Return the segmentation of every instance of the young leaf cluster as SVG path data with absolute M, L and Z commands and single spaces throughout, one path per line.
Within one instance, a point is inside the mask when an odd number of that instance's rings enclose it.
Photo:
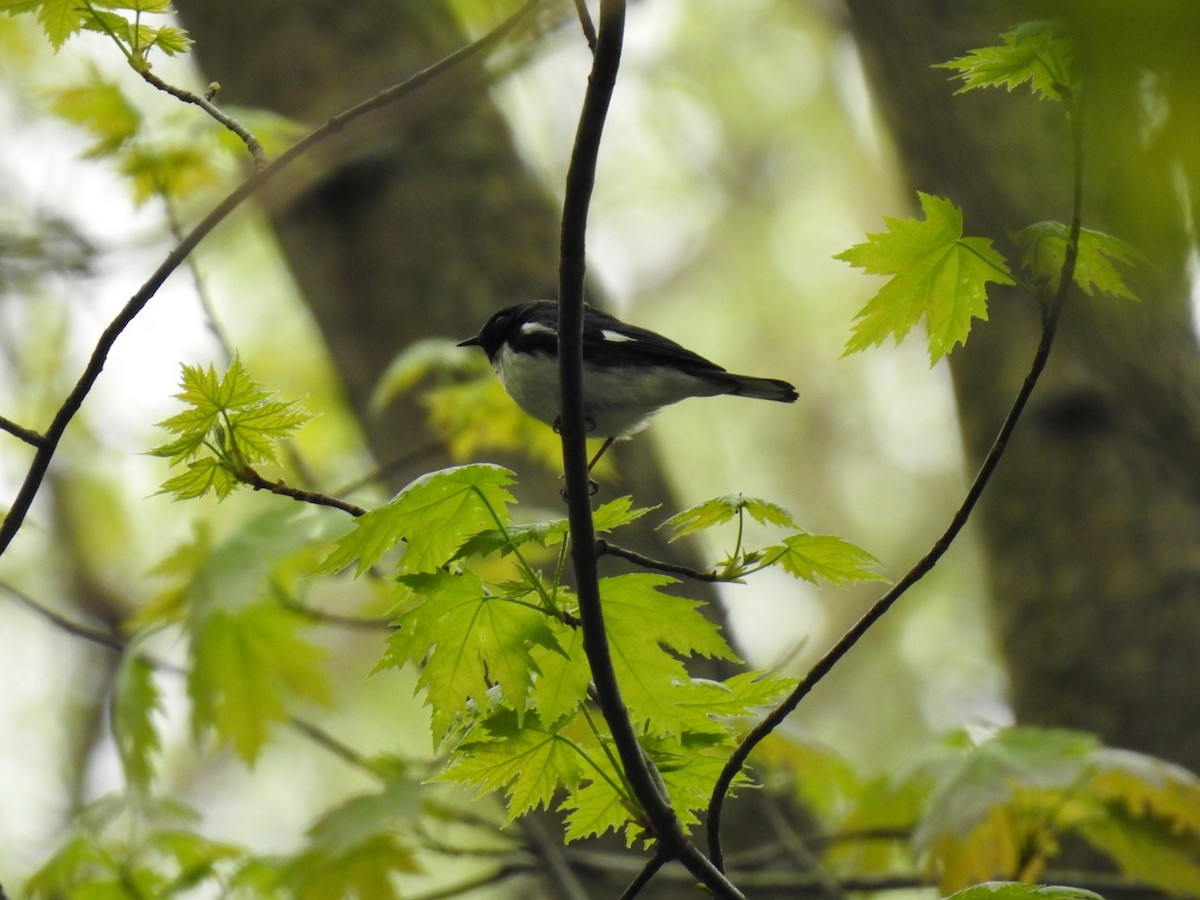
M 856 353 L 892 337 L 898 344 L 921 319 L 925 321 L 931 365 L 965 342 L 975 320 L 987 320 L 988 284 L 1016 285 L 1046 307 L 1058 290 L 1071 233 L 1069 225 L 1051 221 L 1032 224 L 1012 236 L 1022 251 L 1018 266 L 1003 256 L 989 239 L 965 235 L 962 210 L 945 198 L 918 192 L 923 219 L 885 217 L 886 231 L 867 235 L 867 239 L 834 257 L 888 280 L 859 312 L 844 354 Z M 1001 45 L 978 49 L 941 66 L 954 70 L 964 83 L 959 92 L 994 86 L 1012 88 L 1027 84 L 1037 97 L 1064 102 L 1070 126 L 1079 128 L 1076 110 L 1079 92 L 1072 69 L 1073 51 L 1053 22 L 1029 22 L 1003 35 Z M 1089 295 L 1105 294 L 1136 300 L 1114 263 L 1127 265 L 1146 262 L 1134 248 L 1110 235 L 1083 228 L 1079 235 L 1072 283 Z
M 191 42 L 184 30 L 168 22 L 153 26 L 142 21 L 143 15 L 173 16 L 174 8 L 170 0 L 43 0 L 0 0 L 0 11 L 10 14 L 34 13 L 52 47 L 57 51 L 72 36 L 84 30 L 105 34 L 115 42 L 135 68 L 149 68 L 148 55 L 153 49 L 172 56 L 186 51 Z
M 187 409 L 159 423 L 160 427 L 177 436 L 173 440 L 149 451 L 154 455 L 167 458 L 172 467 L 186 465 L 186 470 L 164 482 L 162 491 L 180 499 L 200 497 L 212 492 L 222 500 L 259 464 L 278 462 L 278 444 L 311 418 L 298 404 L 280 399 L 251 380 L 239 358 L 235 357 L 224 375 L 218 375 L 213 367 L 183 366 L 180 392 L 174 396 L 187 405 Z
M 438 779 L 506 793 L 510 818 L 556 803 L 566 814 L 570 839 L 621 829 L 632 842 L 641 832 L 637 803 L 625 781 L 603 720 L 594 712 L 589 696 L 591 676 L 577 624 L 575 594 L 560 581 L 568 531 L 565 519 L 525 525 L 512 522 L 511 472 L 495 466 L 477 464 L 446 469 L 417 479 L 387 504 L 358 519 L 320 567 L 329 574 L 352 566 L 358 576 L 386 565 L 395 575 L 396 625 L 381 667 L 419 665 L 418 687 L 430 709 L 433 741 L 452 748 L 447 769 Z M 693 678 L 685 665 L 687 658 L 737 659 L 714 624 L 701 614 L 699 602 L 673 594 L 674 578 L 643 572 L 604 578 L 599 583 L 614 666 L 634 726 L 685 822 L 693 825 L 737 736 L 737 721 L 786 692 L 788 680 L 750 672 L 719 682 Z M 646 514 L 622 497 L 595 510 L 596 530 L 606 533 Z M 548 569 L 534 565 L 539 557 L 547 557 Z
M 793 577 L 814 583 L 823 580 L 841 587 L 861 582 L 882 580 L 882 576 L 872 570 L 878 561 L 865 550 L 835 536 L 810 533 L 802 530 L 790 512 L 778 505 L 766 500 L 738 495 L 727 495 L 711 499 L 672 516 L 663 525 L 671 531 L 670 541 L 736 520 L 737 528 L 735 545 L 729 554 L 715 566 L 722 580 L 736 580 L 776 564 Z M 744 546 L 746 515 L 760 524 L 786 529 L 790 531 L 779 542 L 749 550 Z

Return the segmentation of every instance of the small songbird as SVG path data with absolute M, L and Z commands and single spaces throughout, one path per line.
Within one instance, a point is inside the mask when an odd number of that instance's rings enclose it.
M 602 311 L 587 307 L 584 314 L 583 341 L 583 411 L 589 436 L 607 438 L 589 466 L 594 464 L 614 440 L 641 430 L 649 416 L 664 407 L 690 397 L 733 395 L 790 403 L 798 398 L 795 388 L 786 381 L 733 374 L 671 340 L 649 330 L 627 324 Z M 506 391 L 524 412 L 553 427 L 561 417 L 557 344 L 558 303 L 544 300 L 511 305 L 494 314 L 477 335 L 457 345 L 482 347 Z

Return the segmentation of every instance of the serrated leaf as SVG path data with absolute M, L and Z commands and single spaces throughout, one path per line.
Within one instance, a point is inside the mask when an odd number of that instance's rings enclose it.
M 69 37 L 80 29 L 84 15 L 77 0 L 43 0 L 37 7 L 37 18 L 53 48 L 57 51 Z
M 790 512 L 774 503 L 757 498 L 735 494 L 712 498 L 674 515 L 659 527 L 670 528 L 673 532 L 669 539 L 673 541 L 690 534 L 728 522 L 744 511 L 758 522 L 789 527 L 798 527 Z
M 974 885 L 949 895 L 948 900 L 1105 900 L 1102 896 L 1086 889 L 1061 886 L 1030 884 L 1018 882 L 993 882 Z
M 128 651 L 122 655 L 114 681 L 112 704 L 112 730 L 127 783 L 133 788 L 148 789 L 154 774 L 153 758 L 162 746 L 153 721 L 154 714 L 161 711 L 161 698 L 154 681 L 154 667 L 139 653 Z
M 871 554 L 859 547 L 836 536 L 812 534 L 802 532 L 785 538 L 782 545 L 765 548 L 762 552 L 763 557 L 780 566 L 793 577 L 816 584 L 821 578 L 841 588 L 856 583 L 886 580 L 872 569 L 879 563 Z
M 1135 301 L 1139 299 L 1127 285 L 1114 264 L 1135 265 L 1148 264 L 1148 260 L 1134 247 L 1109 234 L 1081 227 L 1073 283 L 1090 295 L 1101 293 Z M 1023 246 L 1022 264 L 1037 280 L 1046 283 L 1051 291 L 1058 291 L 1071 229 L 1061 222 L 1045 221 L 1028 226 L 1015 234 L 1013 239 Z
M 736 661 L 736 656 L 721 636 L 718 627 L 699 612 L 699 602 L 662 593 L 659 588 L 674 583 L 674 579 L 659 575 L 638 573 L 600 579 L 600 590 L 614 667 L 635 728 L 655 734 L 680 733 L 694 721 L 693 711 L 681 709 L 674 701 L 673 688 L 690 680 L 679 656 L 697 655 Z
M 219 501 L 225 499 L 238 486 L 238 480 L 234 474 L 226 465 L 216 458 L 209 457 L 189 462 L 185 471 L 166 480 L 158 493 L 172 495 L 175 500 L 183 500 L 199 498 L 213 491 Z
M 95 139 L 85 152 L 86 156 L 95 158 L 111 155 L 138 133 L 143 118 L 115 82 L 103 78 L 96 72 L 92 72 L 88 82 L 61 89 L 52 97 L 51 108 L 54 113 L 67 121 L 84 127 Z
M 497 517 L 504 525 L 509 520 L 508 505 L 514 498 L 504 487 L 514 481 L 513 473 L 499 466 L 477 464 L 446 469 L 424 475 L 408 485 L 388 503 L 358 518 L 354 528 L 337 542 L 337 547 L 321 565 L 320 571 L 327 573 L 337 572 L 357 561 L 356 577 L 372 567 L 403 540 L 408 545 L 399 563 L 399 571 L 410 573 L 435 570 L 450 560 L 469 537 L 495 526 Z
M 325 704 L 330 697 L 324 665 L 325 651 L 302 636 L 304 621 L 266 600 L 237 607 L 225 606 L 208 610 L 194 624 L 187 689 L 192 703 L 192 729 L 198 738 L 212 730 L 221 742 L 230 744 L 242 759 L 252 765 L 269 735 L 271 725 L 287 719 L 289 703 L 303 699 Z
M 478 577 L 469 571 L 457 576 L 442 571 L 403 576 L 400 581 L 416 593 L 418 599 L 406 608 L 397 619 L 398 631 L 389 639 L 389 656 L 393 662 L 423 662 L 417 686 L 426 690 L 426 702 L 432 709 L 431 726 L 435 743 L 440 743 L 470 702 L 486 709 L 490 703 L 489 690 L 494 683 L 500 686 L 506 705 L 522 714 L 537 666 L 528 649 L 531 643 L 555 650 L 559 649 L 546 614 L 530 605 L 488 595 Z
M 957 345 L 965 342 L 974 318 L 987 319 L 986 283 L 1014 284 L 1014 280 L 1006 263 L 988 239 L 963 236 L 962 213 L 950 200 L 919 192 L 925 220 L 884 217 L 888 231 L 868 235 L 868 240 L 834 256 L 870 273 L 893 276 L 856 316 L 856 324 L 843 356 L 881 344 L 890 335 L 898 343 L 923 317 L 926 323 L 931 363 L 935 363 Z
M 543 727 L 537 717 L 530 715 L 518 728 L 513 717 L 493 717 L 480 740 L 472 740 L 460 746 L 447 769 L 435 779 L 471 785 L 481 793 L 489 791 L 505 791 L 508 801 L 508 821 L 537 808 L 548 808 L 560 787 L 572 789 L 579 783 L 583 763 L 578 748 L 557 730 Z
M 539 646 L 530 647 L 530 654 L 539 673 L 535 679 L 530 694 L 531 703 L 542 721 L 550 725 L 575 712 L 586 699 L 592 676 L 582 644 L 582 633 L 581 629 L 551 624 L 558 645 L 556 649 Z
M 572 791 L 559 806 L 559 810 L 566 813 L 564 839 L 567 843 L 595 836 L 600 836 L 611 830 L 618 832 L 629 824 L 631 817 L 628 801 L 608 781 L 597 778 Z
M 279 400 L 252 380 L 239 358 L 235 356 L 225 374 L 219 376 L 213 367 L 186 366 L 182 367 L 181 392 L 174 396 L 186 404 L 188 408 L 158 423 L 158 427 L 178 435 L 176 439 L 151 450 L 151 454 L 167 458 L 173 467 L 188 460 L 188 470 L 169 479 L 162 490 L 182 499 L 202 496 L 211 490 L 221 498 L 228 495 L 237 484 L 237 473 L 247 466 L 276 461 L 278 443 L 311 417 L 296 404 Z
M 954 70 L 964 83 L 957 93 L 962 93 L 981 87 L 1000 86 L 1011 90 L 1027 82 L 1036 96 L 1043 99 L 1064 100 L 1071 91 L 1072 50 L 1069 42 L 1060 36 L 1057 24 L 1049 21 L 1031 21 L 1001 35 L 1002 45 L 974 49 L 963 56 L 937 66 Z
M 497 529 L 481 532 L 471 537 L 458 549 L 451 561 L 473 556 L 485 556 L 498 552 L 505 556 L 527 543 L 535 543 L 544 548 L 561 543 L 569 533 L 569 521 L 563 518 L 545 522 L 506 525 L 504 530 Z M 596 533 L 606 533 L 637 520 L 657 507 L 639 508 L 632 507 L 632 498 L 627 496 L 615 499 L 598 507 L 593 514 L 593 523 Z

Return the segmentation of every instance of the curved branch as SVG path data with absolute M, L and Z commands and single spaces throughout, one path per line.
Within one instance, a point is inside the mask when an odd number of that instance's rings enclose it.
M 201 241 L 247 199 L 256 193 L 294 161 L 353 121 L 409 95 L 446 71 L 492 47 L 524 21 L 545 0 L 528 0 L 521 8 L 490 33 L 409 78 L 334 116 L 294 144 L 272 162 L 256 172 L 228 195 L 180 241 L 150 277 L 129 300 L 102 333 L 82 374 L 63 402 L 44 434 L 20 488 L 0 526 L 0 556 L 4 553 L 23 523 L 43 481 L 61 439 L 103 370 L 108 354 L 124 331 L 164 283 Z
M 743 896 L 687 838 L 664 790 L 659 775 L 642 750 L 619 689 L 606 632 L 598 585 L 596 540 L 590 500 L 585 422 L 583 411 L 582 345 L 587 221 L 600 144 L 620 62 L 624 36 L 625 0 L 600 0 L 600 23 L 592 66 L 567 173 L 561 229 L 559 285 L 559 373 L 561 397 L 560 429 L 573 561 L 585 652 L 590 666 L 598 705 L 607 723 L 626 778 L 654 836 L 656 856 L 664 861 L 678 859 L 717 896 L 739 898 Z
M 722 808 L 726 794 L 754 748 L 779 725 L 901 596 L 933 569 L 950 547 L 970 516 L 1001 459 L 1013 432 L 1044 369 L 1050 353 L 1062 308 L 1074 279 L 1081 226 L 1082 188 L 1081 132 L 1077 113 L 1072 119 L 1075 135 L 1075 170 L 1073 176 L 1074 196 L 1070 234 L 1057 289 L 1044 308 L 1042 335 L 1028 373 L 996 437 L 958 509 L 946 529 L 929 551 L 840 638 L 813 667 L 787 698 L 749 733 L 730 758 L 717 781 L 710 799 L 708 828 L 710 856 L 719 867 L 723 866 L 720 833 Z

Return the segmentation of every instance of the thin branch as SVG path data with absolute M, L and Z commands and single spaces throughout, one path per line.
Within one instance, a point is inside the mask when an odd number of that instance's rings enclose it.
M 566 859 L 563 846 L 560 839 L 547 833 L 545 828 L 535 817 L 527 816 L 521 820 L 521 828 L 528 843 L 543 865 L 547 876 L 552 879 L 555 889 L 554 896 L 567 900 L 589 900 L 589 894 Z
M 480 889 L 501 883 L 513 877 L 533 873 L 533 866 L 521 863 L 513 863 L 501 867 L 491 872 L 445 887 L 422 893 L 408 894 L 409 900 L 447 900 L 469 894 Z
M 63 632 L 120 653 L 126 649 L 126 642 L 121 636 L 110 631 L 93 628 L 74 621 L 46 607 L 19 589 L 5 582 L 0 582 L 0 589 L 27 609 L 46 620 Z
M 46 440 L 45 436 L 38 432 L 20 425 L 5 417 L 0 416 L 0 429 L 11 434 L 26 443 L 36 448 L 40 447 L 44 444 Z
M 613 737 L 613 742 L 634 795 L 648 817 L 652 830 L 670 858 L 685 840 L 673 808 L 659 790 L 643 756 L 618 685 L 609 648 L 598 586 L 596 544 L 588 481 L 582 376 L 582 343 L 587 220 L 602 135 L 620 63 L 625 15 L 625 0 L 601 0 L 601 25 L 567 174 L 561 226 L 559 289 L 559 353 L 562 406 L 560 422 L 572 557 L 576 578 L 584 647 L 592 673 L 599 707 Z
M 656 560 L 602 539 L 596 542 L 596 556 L 601 557 L 607 555 L 621 558 L 645 568 L 679 575 L 701 581 L 713 583 L 741 583 L 741 579 L 726 578 L 716 573 L 700 570 L 677 564 Z
M 377 778 L 382 778 L 381 773 L 368 758 L 315 724 L 297 717 L 291 717 L 287 720 L 290 727 L 347 764 Z
M 204 95 L 199 95 L 166 82 L 154 74 L 148 67 L 148 63 L 133 66 L 140 76 L 152 86 L 184 102 L 196 105 L 225 128 L 240 138 L 245 144 L 252 158 L 255 170 L 262 170 L 268 163 L 263 146 L 247 127 L 235 118 L 219 109 L 212 101 L 219 89 L 219 85 L 212 84 Z
M 316 623 L 340 627 L 350 629 L 372 631 L 395 631 L 396 627 L 391 618 L 367 618 L 347 616 L 325 612 L 292 600 L 287 597 L 280 597 L 278 601 L 282 608 Z
M 597 40 L 596 31 L 586 4 L 586 0 L 574 0 L 574 3 L 581 27 L 589 48 L 593 54 L 596 52 Z
M 357 505 L 323 493 L 292 487 L 280 480 L 272 482 L 264 478 L 254 469 L 248 467 L 234 474 L 236 479 L 257 491 L 262 490 L 308 504 L 329 507 L 343 511 L 354 517 L 360 517 L 368 511 Z
M 1082 130 L 1077 109 L 1069 118 L 1072 124 L 1074 144 L 1073 200 L 1070 233 L 1057 290 L 1044 308 L 1042 335 L 1029 370 L 997 435 L 963 500 L 946 529 L 927 553 L 864 614 L 813 667 L 788 697 L 748 734 L 729 759 L 716 783 L 710 800 L 708 826 L 710 856 L 719 867 L 723 865 L 720 833 L 723 804 L 728 791 L 753 749 L 778 726 L 889 609 L 902 596 L 931 570 L 948 550 L 968 520 L 1005 452 L 1009 440 L 1048 361 L 1061 312 L 1074 278 L 1082 219 Z
M 180 241 L 150 277 L 135 293 L 102 333 L 84 370 L 74 387 L 64 400 L 45 433 L 23 482 L 0 527 L 0 556 L 4 553 L 23 523 L 36 496 L 63 435 L 102 372 L 108 355 L 123 332 L 156 293 L 170 274 L 174 272 L 201 241 L 247 199 L 255 194 L 289 165 L 320 143 L 364 115 L 404 98 L 452 68 L 482 53 L 508 35 L 545 0 L 528 0 L 516 13 L 487 35 L 453 53 L 401 83 L 393 86 L 333 117 L 291 146 L 271 163 L 254 173 L 228 195 Z
M 654 836 L 656 854 L 665 860 L 678 859 L 719 898 L 743 896 L 688 840 L 652 766 L 642 750 L 619 689 L 608 642 L 598 586 L 596 538 L 589 497 L 586 434 L 583 408 L 582 349 L 587 222 L 601 140 L 618 72 L 624 39 L 625 0 L 601 0 L 599 32 L 566 179 L 561 231 L 559 283 L 559 373 L 561 397 L 560 428 L 571 540 L 571 549 L 582 628 L 582 639 L 601 712 L 605 719 L 626 778 Z
M 643 868 L 621 894 L 619 900 L 633 900 L 641 891 L 660 871 L 667 861 L 661 854 L 657 854 L 648 860 Z

